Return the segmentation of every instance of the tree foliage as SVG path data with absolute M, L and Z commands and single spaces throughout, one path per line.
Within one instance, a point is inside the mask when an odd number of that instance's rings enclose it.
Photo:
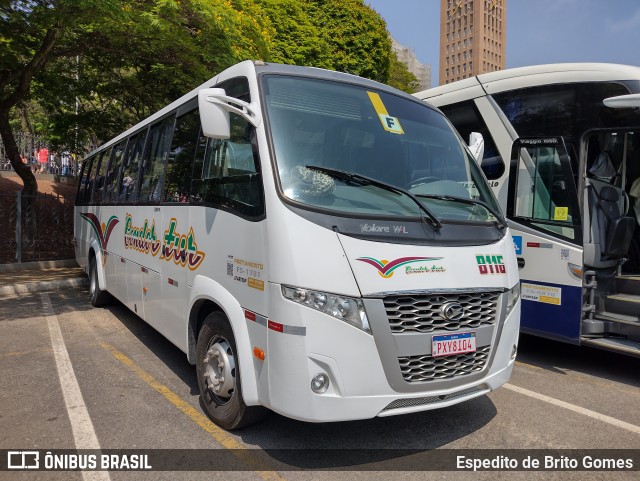
M 407 66 L 398 59 L 397 55 L 393 51 L 390 67 L 389 76 L 386 82 L 389 85 L 409 93 L 415 92 L 419 87 L 420 83 L 417 77 L 408 70 Z
M 256 0 L 268 14 L 275 29 L 274 43 L 269 59 L 276 62 L 300 65 L 306 65 L 346 72 L 384 82 L 388 78 L 391 59 L 391 42 L 384 20 L 372 9 L 361 0 Z
M 10 120 L 16 106 L 33 98 L 43 106 L 49 117 L 52 137 L 64 143 L 75 137 L 75 125 L 81 125 L 79 132 L 92 132 L 103 140 L 142 118 L 222 69 L 240 60 L 267 56 L 273 31 L 263 10 L 253 0 L 229 0 L 222 2 L 203 0 L 5 0 L 0 5 L 0 134 L 13 167 L 23 180 L 26 193 L 36 193 L 37 185 L 33 176 L 21 163 Z
M 410 90 L 414 79 L 391 51 L 391 42 L 384 20 L 361 0 L 0 0 L 0 134 L 13 167 L 23 179 L 26 191 L 35 192 L 37 188 L 33 175 L 20 162 L 13 131 L 29 123 L 47 135 L 53 144 L 64 148 L 100 143 L 139 121 L 230 65 L 245 59 L 256 59 L 300 65 L 309 65 L 352 73 Z M 35 117 L 26 119 L 29 111 Z

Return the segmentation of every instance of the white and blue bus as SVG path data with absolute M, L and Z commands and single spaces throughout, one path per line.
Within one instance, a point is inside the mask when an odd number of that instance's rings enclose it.
M 614 64 L 557 64 L 518 68 L 484 74 L 414 94 L 443 110 L 465 140 L 474 132 L 483 135 L 484 147 L 481 166 L 507 216 L 512 232 L 520 270 L 522 301 L 522 331 L 549 338 L 603 348 L 634 355 L 640 355 L 640 173 L 640 68 Z M 474 145 L 480 138 L 474 135 Z
M 520 313 L 518 272 L 509 229 L 481 170 L 444 115 L 416 98 L 370 80 L 324 70 L 247 61 L 230 68 L 89 154 L 84 163 L 77 194 L 75 229 L 78 263 L 89 273 L 91 304 L 101 307 L 115 297 L 186 353 L 189 362 L 195 365 L 203 410 L 223 428 L 238 428 L 257 420 L 266 408 L 296 419 L 318 422 L 369 418 L 414 412 L 452 405 L 487 393 L 509 380 L 517 349 Z

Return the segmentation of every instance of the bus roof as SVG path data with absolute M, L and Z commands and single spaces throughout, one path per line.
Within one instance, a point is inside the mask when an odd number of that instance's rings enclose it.
M 597 63 L 557 63 L 515 68 L 486 73 L 419 92 L 413 94 L 421 99 L 429 99 L 454 92 L 458 92 L 468 89 L 481 87 L 483 94 L 493 93 L 547 84 L 576 82 L 583 81 L 640 80 L 640 67 L 619 64 Z

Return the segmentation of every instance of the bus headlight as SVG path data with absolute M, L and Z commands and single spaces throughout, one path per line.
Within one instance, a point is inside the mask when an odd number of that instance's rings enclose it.
M 282 285 L 282 293 L 285 298 L 297 303 L 301 304 L 329 315 L 371 334 L 370 328 L 362 300 L 357 298 L 346 297 L 328 293 Z
M 517 303 L 519 299 L 520 295 L 520 283 L 518 282 L 514 287 L 507 292 L 506 316 L 508 316 L 511 312 Z

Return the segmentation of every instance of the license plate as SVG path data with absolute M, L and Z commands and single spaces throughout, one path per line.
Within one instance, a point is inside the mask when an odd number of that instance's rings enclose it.
M 455 334 L 432 336 L 432 356 L 437 357 L 464 353 L 475 352 L 476 350 L 476 339 L 475 332 L 468 333 L 459 333 Z

